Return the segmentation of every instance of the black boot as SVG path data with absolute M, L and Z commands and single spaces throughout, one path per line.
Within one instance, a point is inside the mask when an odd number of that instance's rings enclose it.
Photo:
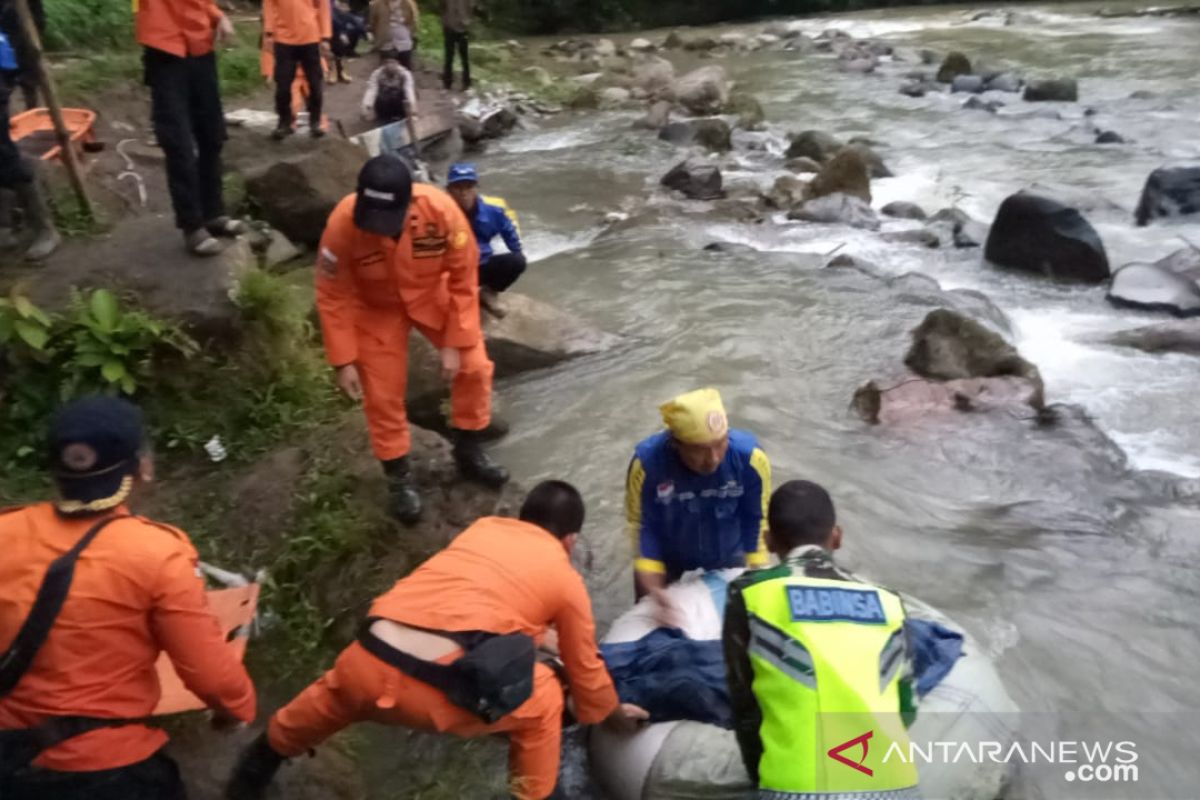
M 454 442 L 453 455 L 460 472 L 465 477 L 492 488 L 498 489 L 510 480 L 508 471 L 490 459 L 481 448 L 481 432 L 475 431 L 453 430 Z
M 420 519 L 422 511 L 422 501 L 417 489 L 416 482 L 411 473 L 409 460 L 407 456 L 382 462 L 384 471 L 387 477 L 391 513 L 399 521 L 407 525 L 413 524 Z
M 225 793 L 226 800 L 259 800 L 264 797 L 267 789 L 281 765 L 287 760 L 271 748 L 267 740 L 267 736 L 264 732 L 240 755 Z

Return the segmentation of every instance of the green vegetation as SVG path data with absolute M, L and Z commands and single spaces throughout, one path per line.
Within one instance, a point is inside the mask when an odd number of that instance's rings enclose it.
M 79 50 L 89 52 L 127 48 L 133 39 L 133 21 L 130 2 L 114 2 L 110 0 L 43 0 L 47 21 L 44 44 L 51 51 Z

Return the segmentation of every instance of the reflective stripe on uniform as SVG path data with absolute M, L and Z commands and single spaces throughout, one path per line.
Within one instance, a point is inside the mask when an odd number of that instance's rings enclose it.
M 816 689 L 816 677 L 811 655 L 803 645 L 752 614 L 749 618 L 749 627 L 751 636 L 749 652 L 760 657 L 794 680 L 812 689 Z
M 882 694 L 896 677 L 903 665 L 906 647 L 903 628 L 895 630 L 880 652 L 880 691 Z

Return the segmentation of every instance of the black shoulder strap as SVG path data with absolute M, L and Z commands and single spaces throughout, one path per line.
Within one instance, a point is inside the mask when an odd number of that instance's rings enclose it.
M 0 699 L 12 692 L 31 665 L 34 658 L 45 642 L 64 604 L 72 584 L 75 567 L 80 555 L 110 522 L 131 516 L 123 514 L 106 517 L 96 522 L 70 550 L 52 562 L 46 572 L 31 611 L 8 649 L 0 658 Z

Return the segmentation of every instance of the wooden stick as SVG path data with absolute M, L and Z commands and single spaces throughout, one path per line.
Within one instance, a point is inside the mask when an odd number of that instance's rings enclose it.
M 64 120 L 55 85 L 45 64 L 42 45 L 35 21 L 29 7 L 27 0 L 14 0 L 25 37 L 30 46 L 34 62 L 33 66 L 38 77 L 41 89 L 45 96 L 60 148 L 62 158 L 81 210 L 88 220 L 93 218 L 93 210 L 82 177 L 76 153 L 68 130 Z

